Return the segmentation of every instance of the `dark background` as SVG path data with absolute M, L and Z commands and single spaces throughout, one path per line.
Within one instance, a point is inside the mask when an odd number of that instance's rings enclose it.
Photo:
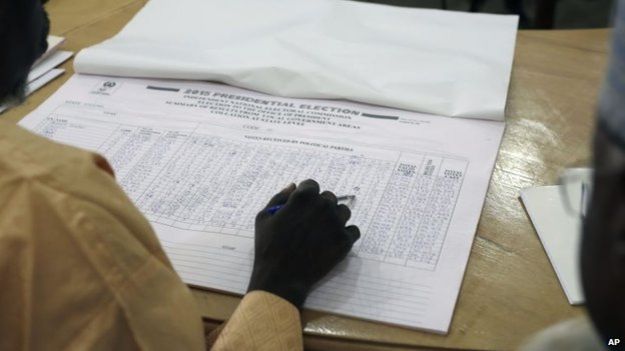
M 518 4 L 526 16 L 520 28 L 552 28 L 557 29 L 596 28 L 607 27 L 610 23 L 610 15 L 614 0 L 507 0 Z M 382 3 L 401 6 L 425 8 L 442 8 L 443 3 L 447 2 L 447 10 L 468 11 L 472 0 L 358 0 L 365 2 Z M 515 12 L 505 5 L 505 0 L 481 0 L 483 3 L 478 12 L 505 14 Z M 555 3 L 552 17 L 548 11 L 537 16 L 537 11 L 540 6 L 548 7 L 551 1 Z

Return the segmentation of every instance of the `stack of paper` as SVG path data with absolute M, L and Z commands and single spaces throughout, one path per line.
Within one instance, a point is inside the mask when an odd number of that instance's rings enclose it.
M 27 79 L 26 95 L 29 95 L 43 86 L 63 73 L 65 70 L 61 68 L 55 68 L 70 58 L 73 53 L 68 51 L 59 51 L 58 49 L 65 39 L 61 37 L 53 36 L 48 36 L 48 49 L 33 65 Z M 9 104 L 0 105 L 0 113 L 9 108 Z

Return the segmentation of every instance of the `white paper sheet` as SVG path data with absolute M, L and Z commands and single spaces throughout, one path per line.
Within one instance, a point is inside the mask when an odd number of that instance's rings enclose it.
M 570 304 L 580 304 L 584 302 L 584 298 L 581 283 L 579 256 L 579 248 L 581 237 L 581 222 L 579 212 L 579 205 L 581 197 L 581 187 L 569 188 L 571 210 L 566 209 L 563 197 L 560 186 L 541 186 L 522 190 L 521 198 L 558 278 L 568 300 Z
M 70 58 L 74 53 L 67 51 L 58 51 L 53 53 L 43 60 L 37 64 L 32 67 L 27 79 L 28 83 L 32 82 L 45 74 L 54 68 L 58 66 Z
M 253 259 L 253 218 L 273 194 L 291 182 L 313 177 L 324 188 L 339 194 L 356 194 L 350 222 L 360 226 L 362 235 L 349 257 L 312 292 L 305 307 L 445 334 L 449 326 L 503 130 L 504 122 L 447 118 L 347 102 L 279 98 L 218 84 L 77 75 L 41 106 L 19 124 L 54 140 L 104 153 L 115 169 L 118 182 L 150 221 L 176 269 L 186 283 L 238 293 L 245 293 Z
M 497 120 L 503 120 L 516 36 L 517 16 L 507 16 L 397 7 L 340 0 L 268 0 L 262 1 L 232 0 L 151 0 L 119 34 L 112 39 L 80 52 L 75 61 L 75 70 L 80 73 L 87 73 L 134 77 L 171 78 L 218 81 L 275 95 L 306 98 L 338 98 L 435 114 Z
M 25 95 L 28 96 L 42 87 L 65 72 L 65 69 L 52 69 L 48 71 L 48 72 L 28 83 L 26 87 Z M 0 113 L 1 113 L 13 106 L 7 103 L 8 104 L 0 104 Z
M 47 38 L 48 47 L 45 53 L 40 57 L 33 63 L 33 66 L 35 66 L 57 51 L 60 46 L 64 43 L 65 39 L 64 37 L 55 36 L 50 34 Z

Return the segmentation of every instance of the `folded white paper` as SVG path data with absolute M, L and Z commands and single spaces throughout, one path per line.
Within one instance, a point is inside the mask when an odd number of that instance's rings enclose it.
M 48 57 L 57 51 L 60 46 L 64 43 L 65 39 L 64 37 L 60 37 L 52 35 L 47 36 L 47 41 L 48 47 L 47 49 L 33 64 L 34 67 L 43 61 Z
M 581 282 L 579 256 L 579 249 L 581 237 L 581 214 L 580 209 L 581 189 L 579 182 L 577 187 L 571 187 L 567 190 L 558 186 L 543 186 L 524 189 L 521 193 L 521 198 L 545 250 L 553 266 L 562 287 L 570 304 L 580 304 L 584 302 L 583 292 Z M 567 191 L 569 196 L 563 196 Z
M 316 98 L 339 98 L 441 115 L 503 120 L 516 34 L 517 16 L 475 14 L 435 10 L 413 9 L 340 0 L 267 0 L 263 1 L 229 0 L 151 0 L 119 34 L 112 39 L 80 52 L 75 61 L 75 70 L 80 73 L 102 74 L 119 76 L 213 80 L 281 96 Z
M 74 54 L 69 51 L 56 51 L 43 60 L 39 61 L 37 64 L 32 67 L 27 79 L 28 83 L 32 82 L 45 74 L 54 68 L 58 66 L 70 58 Z

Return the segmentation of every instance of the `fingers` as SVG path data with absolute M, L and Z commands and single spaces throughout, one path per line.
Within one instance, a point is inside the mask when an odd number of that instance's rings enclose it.
M 311 178 L 300 183 L 297 187 L 292 183 L 272 198 L 261 212 L 258 214 L 257 219 L 261 219 L 267 217 L 269 212 L 268 209 L 280 205 L 285 205 L 285 209 L 280 209 L 280 211 L 302 211 L 302 206 L 311 210 L 319 215 L 319 211 L 327 211 L 336 215 L 343 227 L 351 217 L 351 211 L 345 204 L 338 205 L 336 195 L 329 191 L 325 191 L 319 194 L 320 188 L 318 183 Z M 320 197 L 322 202 L 318 202 Z
M 295 184 L 291 182 L 288 186 L 272 197 L 265 207 L 258 213 L 256 217 L 256 221 L 261 220 L 270 216 L 272 214 L 268 210 L 269 208 L 280 205 L 284 205 L 288 200 L 290 196 L 296 188 Z
M 294 191 L 294 195 L 301 194 L 312 194 L 314 195 L 319 194 L 320 190 L 319 184 L 314 180 L 310 179 L 307 179 L 299 184 L 295 192 Z
M 351 216 L 351 211 L 346 205 L 342 204 L 338 205 L 336 210 L 337 214 L 337 215 L 344 225 L 347 221 L 348 221 Z
M 325 191 L 319 195 L 323 198 L 328 202 L 330 206 L 335 212 L 337 216 L 343 225 L 348 221 L 351 216 L 351 211 L 346 205 L 342 204 L 337 206 L 337 197 L 331 191 Z
M 324 208 L 335 214 L 344 226 L 351 216 L 351 211 L 345 204 L 338 205 L 336 195 L 330 191 L 325 191 L 319 194 L 319 184 L 313 180 L 309 179 L 302 182 L 293 193 L 289 202 L 299 204 L 297 205 L 307 204 L 311 204 L 311 206 L 317 206 L 316 209 L 320 210 Z M 322 199 L 325 203 L 324 206 L 313 205 L 310 201 L 314 199 L 315 195 Z
M 114 171 L 108 162 L 104 157 L 99 154 L 92 154 L 93 159 L 96 166 L 113 177 L 115 177 Z
M 272 197 L 268 203 L 265 208 L 269 208 L 274 206 L 281 205 L 285 204 L 291 194 L 296 188 L 295 184 L 294 183 L 290 183 L 287 187 L 283 189 L 278 193 Z
M 309 179 L 300 183 L 292 194 L 287 203 L 292 203 L 292 202 L 301 204 L 307 202 L 311 199 L 318 195 L 320 190 L 319 185 L 315 180 Z
M 336 205 L 337 203 L 337 199 L 335 195 L 331 192 L 329 191 L 325 191 L 321 193 L 320 196 L 321 197 L 325 199 L 332 205 Z
M 360 237 L 360 231 L 358 227 L 354 225 L 351 225 L 345 228 L 346 237 L 350 243 L 350 248 Z
M 339 245 L 340 255 L 339 253 L 341 259 L 345 258 L 351 250 L 354 244 L 360 237 L 360 232 L 358 227 L 354 225 L 350 225 L 344 229 L 344 234 Z

